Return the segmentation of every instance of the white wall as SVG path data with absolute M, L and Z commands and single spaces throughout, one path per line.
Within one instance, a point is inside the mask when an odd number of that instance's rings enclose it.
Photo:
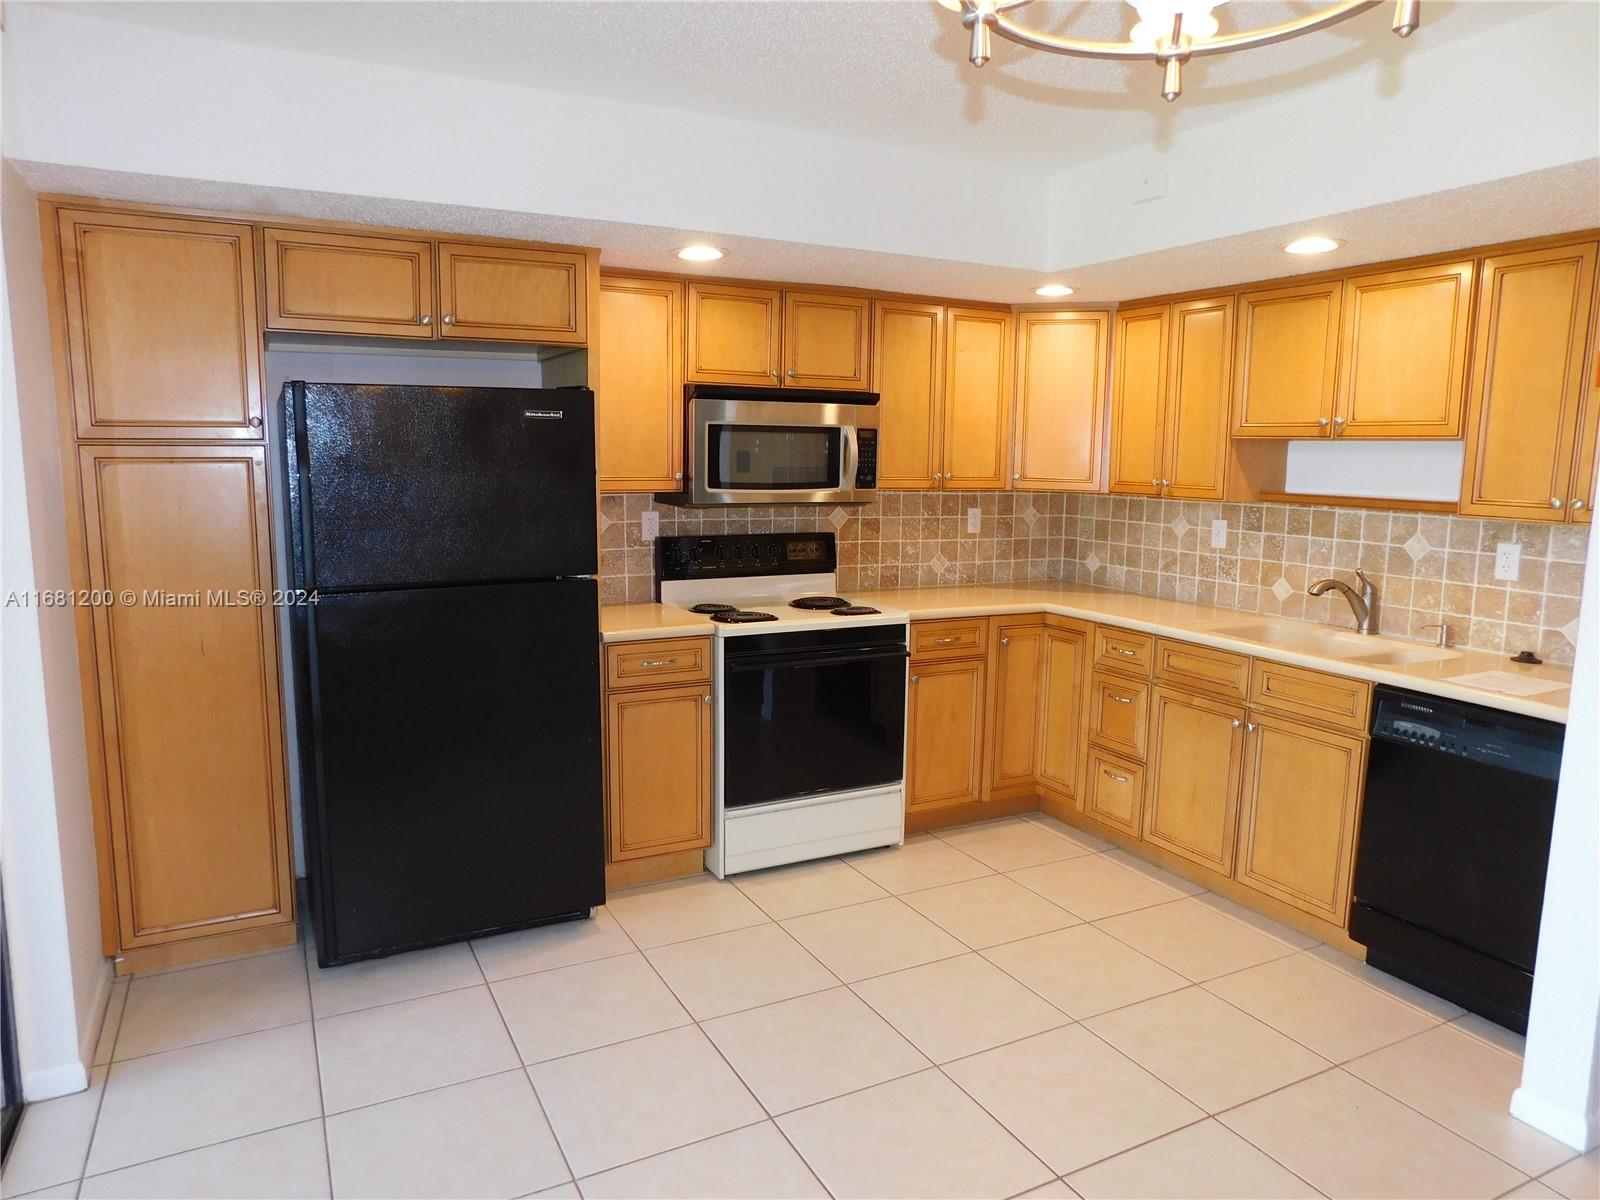
M 113 975 L 101 949 L 97 875 L 73 614 L 68 608 L 0 607 L 0 845 L 23 1091 L 30 1101 L 83 1089 Z M 0 285 L 0 596 L 70 586 L 54 391 L 35 197 L 9 165 L 0 167 L 0 216 L 5 270 Z
M 1521 1085 L 1512 1097 L 1512 1114 L 1579 1151 L 1588 1150 L 1600 1143 L 1600 947 L 1600 741 L 1600 587 L 1600 536 L 1589 543 L 1568 724 L 1557 799 Z

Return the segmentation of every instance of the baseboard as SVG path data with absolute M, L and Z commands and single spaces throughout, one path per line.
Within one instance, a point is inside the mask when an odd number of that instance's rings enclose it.
M 1600 1112 L 1576 1113 L 1556 1105 L 1524 1086 L 1520 1086 L 1513 1091 L 1509 1108 L 1512 1116 L 1581 1153 L 1585 1153 L 1600 1144 Z
M 95 995 L 91 1004 L 92 1018 L 80 1033 L 80 1058 L 82 1063 L 93 1065 L 93 1058 L 106 1017 L 115 979 L 113 960 L 105 959 L 97 982 Z
M 89 1084 L 89 1073 L 83 1062 L 75 1062 L 25 1073 L 22 1080 L 23 1096 L 29 1104 L 85 1091 Z

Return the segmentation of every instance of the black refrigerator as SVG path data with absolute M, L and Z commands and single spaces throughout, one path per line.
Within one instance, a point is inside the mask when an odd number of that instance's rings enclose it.
M 325 966 L 583 915 L 604 902 L 593 393 L 584 388 L 528 389 L 375 386 L 289 382 L 282 397 L 291 573 L 308 600 L 291 606 L 300 781 L 309 887 L 319 964 Z

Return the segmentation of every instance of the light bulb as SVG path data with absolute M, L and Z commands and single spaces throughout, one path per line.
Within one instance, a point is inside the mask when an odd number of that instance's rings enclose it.
M 718 260 L 724 257 L 724 251 L 713 246 L 702 244 L 695 244 L 678 249 L 675 253 L 679 259 L 692 262 L 709 262 Z
M 1284 247 L 1286 252 L 1297 255 L 1312 255 L 1326 253 L 1338 248 L 1340 242 L 1334 239 L 1323 236 L 1306 236 L 1292 241 Z
M 1064 297 L 1073 294 L 1074 288 L 1058 283 L 1053 283 L 1041 286 L 1035 289 L 1035 294 L 1042 297 L 1051 298 Z

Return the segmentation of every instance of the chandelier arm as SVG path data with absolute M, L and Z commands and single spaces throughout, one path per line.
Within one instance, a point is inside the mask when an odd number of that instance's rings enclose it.
M 1278 42 L 1333 25 L 1377 6 L 1384 0 L 1343 0 L 1320 11 L 1272 26 L 1218 36 L 1187 48 L 1186 54 L 1196 57 L 1229 52 Z M 986 20 L 995 34 L 1015 43 L 1038 49 L 1079 57 L 1125 61 L 1142 60 L 1161 61 L 1165 56 L 1156 51 L 1127 42 L 1095 41 L 1062 37 L 1031 29 L 997 11 Z

